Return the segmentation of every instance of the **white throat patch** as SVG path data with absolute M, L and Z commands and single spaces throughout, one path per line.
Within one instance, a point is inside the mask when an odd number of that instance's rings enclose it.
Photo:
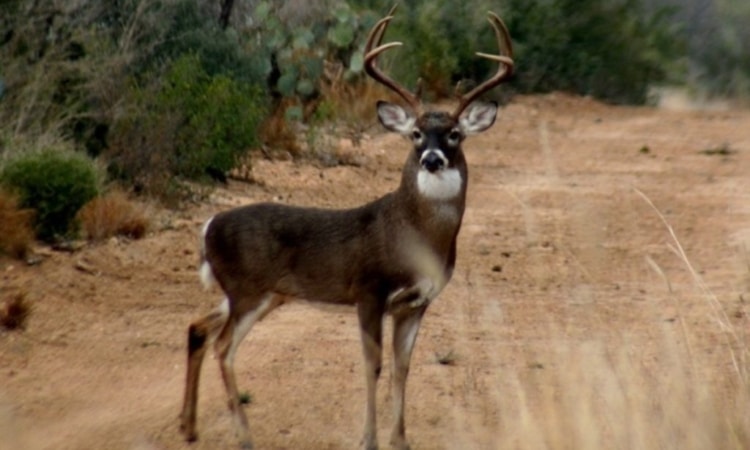
M 457 196 L 461 190 L 463 180 L 459 171 L 454 169 L 445 169 L 432 173 L 424 169 L 420 169 L 417 175 L 417 185 L 419 192 L 427 198 L 439 200 L 448 200 Z

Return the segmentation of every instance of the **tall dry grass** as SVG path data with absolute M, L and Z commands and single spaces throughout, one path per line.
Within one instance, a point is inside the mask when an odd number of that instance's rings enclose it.
M 554 345 L 555 358 L 545 363 L 556 370 L 518 371 L 507 376 L 511 387 L 496 395 L 503 415 L 501 424 L 492 438 L 492 448 L 535 449 L 693 449 L 750 449 L 750 399 L 747 379 L 737 379 L 727 387 L 719 387 L 705 379 L 727 380 L 721 367 L 704 365 L 698 360 L 687 360 L 678 336 L 665 331 L 653 361 L 644 364 L 637 341 L 617 348 L 595 341 Z
M 550 292 L 555 301 L 545 302 L 546 306 L 587 315 L 586 326 L 591 326 L 590 316 L 604 313 L 600 329 L 571 331 L 568 323 L 540 316 L 523 322 L 524 327 L 534 324 L 545 331 L 534 333 L 546 337 L 541 341 L 511 343 L 499 338 L 497 353 L 488 355 L 489 367 L 481 367 L 467 378 L 472 390 L 481 391 L 467 401 L 472 408 L 457 407 L 444 448 L 597 450 L 602 449 L 750 450 L 750 330 L 747 326 L 750 304 L 716 295 L 685 249 L 673 227 L 648 196 L 636 189 L 636 202 L 643 201 L 663 226 L 667 248 L 675 259 L 666 271 L 648 256 L 639 275 L 652 269 L 663 281 L 664 291 L 651 291 L 653 281 L 642 285 L 650 290 L 640 301 L 628 300 L 625 286 L 605 300 L 611 304 L 621 295 L 624 306 L 612 308 L 597 298 L 596 278 L 587 273 L 582 277 L 592 282 L 563 296 Z M 470 284 L 468 294 L 484 304 L 476 335 L 496 336 L 498 327 L 510 327 L 492 285 L 484 286 L 476 277 Z M 534 240 L 541 225 L 524 199 L 511 194 L 523 209 L 527 236 Z M 613 317 L 611 326 L 607 322 L 611 314 L 630 308 L 642 308 L 629 319 Z M 611 266 L 604 253 L 586 256 L 589 260 Z M 476 347 L 467 339 L 457 349 L 460 354 Z M 750 289 L 750 262 L 740 275 Z M 610 284 L 617 281 L 618 267 L 610 267 L 611 278 L 603 280 Z M 600 246 L 576 242 L 589 251 L 598 253 Z M 544 263 L 538 269 L 541 277 L 550 277 Z M 583 212 L 586 224 L 599 221 Z M 554 178 L 554 166 L 547 172 Z M 627 322 L 640 317 L 641 323 Z M 480 410 L 483 414 L 473 414 L 472 409 Z
M 735 450 L 750 449 L 750 343 L 747 329 L 742 328 L 746 321 L 731 320 L 732 316 L 742 318 L 747 312 L 728 312 L 726 302 L 720 301 L 694 266 L 672 227 L 650 199 L 642 191 L 635 190 L 662 222 L 671 241 L 667 245 L 692 279 L 692 292 L 674 291 L 666 273 L 652 259 L 646 262 L 665 281 L 670 299 L 678 312 L 673 321 L 656 321 L 644 327 L 649 329 L 649 337 L 630 333 L 624 328 L 619 338 L 600 339 L 596 336 L 580 339 L 555 341 L 543 350 L 545 357 L 544 366 L 514 370 L 502 375 L 504 387 L 483 394 L 495 402 L 501 417 L 498 425 L 478 448 L 517 449 L 668 449 L 691 450 L 720 449 Z M 567 336 L 563 325 L 550 323 L 548 333 L 555 336 Z M 459 434 L 454 443 L 461 445 L 478 440 Z M 468 430 L 487 432 L 468 421 Z M 697 315 L 707 319 L 699 322 L 687 319 Z M 527 359 L 534 361 L 534 352 L 528 352 Z M 656 310 L 661 307 L 653 304 L 645 306 Z M 481 292 L 482 296 L 491 296 L 491 292 Z M 575 303 L 579 299 L 560 299 Z M 746 278 L 750 282 L 750 266 Z

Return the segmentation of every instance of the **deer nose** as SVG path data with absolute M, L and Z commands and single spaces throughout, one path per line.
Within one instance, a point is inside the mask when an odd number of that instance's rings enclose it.
M 444 159 L 437 152 L 433 151 L 428 151 L 421 159 L 421 165 L 427 170 L 432 173 L 433 173 L 444 168 L 445 163 Z

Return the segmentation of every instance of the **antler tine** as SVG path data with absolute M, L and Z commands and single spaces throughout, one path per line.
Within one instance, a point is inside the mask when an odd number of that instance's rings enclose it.
M 366 73 L 374 79 L 392 90 L 401 96 L 415 112 L 419 112 L 421 108 L 421 103 L 417 95 L 412 93 L 382 72 L 377 66 L 376 61 L 376 57 L 388 49 L 403 45 L 401 42 L 393 42 L 381 45 L 381 42 L 389 23 L 393 18 L 396 7 L 395 5 L 387 16 L 377 22 L 370 32 L 365 47 L 364 66 Z
M 460 97 L 459 105 L 453 115 L 458 118 L 465 109 L 469 105 L 480 95 L 496 86 L 511 75 L 513 70 L 514 65 L 511 39 L 507 28 L 503 22 L 495 13 L 490 11 L 488 14 L 488 19 L 495 33 L 499 49 L 500 54 L 490 54 L 478 52 L 475 55 L 488 59 L 499 62 L 500 65 L 495 75 L 478 86 L 468 93 Z
M 380 46 L 388 24 L 393 17 L 398 5 L 399 4 L 394 4 L 394 5 L 384 18 L 377 22 L 375 26 L 373 27 L 373 31 L 378 30 L 378 32 L 373 34 L 374 38 L 375 46 Z M 368 47 L 365 52 L 366 54 L 372 47 Z M 367 44 L 370 45 L 369 39 Z

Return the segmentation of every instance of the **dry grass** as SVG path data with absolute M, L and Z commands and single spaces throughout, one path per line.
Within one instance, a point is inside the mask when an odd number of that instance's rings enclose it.
M 287 151 L 293 156 L 299 156 L 301 151 L 294 128 L 290 122 L 286 119 L 285 114 L 286 108 L 294 105 L 288 100 L 284 100 L 276 109 L 265 121 L 260 128 L 261 140 L 267 146 L 273 149 L 282 149 Z
M 0 327 L 10 330 L 20 329 L 24 329 L 26 325 L 26 322 L 31 312 L 31 308 L 23 293 L 19 293 L 5 300 L 0 305 Z
M 664 226 L 668 249 L 673 253 L 692 286 L 667 278 L 673 270 L 662 270 L 653 259 L 647 258 L 646 264 L 662 278 L 667 292 L 653 295 L 653 301 L 638 306 L 658 310 L 671 302 L 679 312 L 673 322 L 656 320 L 639 326 L 637 330 L 622 329 L 619 336 L 592 332 L 589 336 L 558 339 L 569 335 L 564 324 L 553 321 L 542 323 L 547 335 L 556 337 L 540 346 L 534 343 L 520 345 L 517 359 L 533 362 L 517 368 L 499 355 L 490 364 L 503 368 L 489 379 L 487 386 L 476 398 L 476 403 L 489 412 L 463 417 L 458 414 L 446 448 L 559 449 L 750 449 L 750 342 L 745 319 L 748 311 L 729 313 L 734 304 L 718 298 L 696 268 L 671 225 L 648 197 L 636 189 L 636 194 L 649 206 Z M 596 302 L 585 291 L 560 300 L 576 306 Z M 492 287 L 477 285 L 477 298 L 493 298 Z M 502 313 L 489 308 L 485 310 L 495 324 L 503 320 Z M 527 222 L 527 231 L 535 224 Z M 659 317 L 656 313 L 645 316 Z
M 393 92 L 370 80 L 354 83 L 342 81 L 341 75 L 333 75 L 331 80 L 321 86 L 322 96 L 333 113 L 333 118 L 341 122 L 356 132 L 364 131 L 363 127 L 368 127 L 375 123 L 375 108 L 377 101 L 382 100 L 397 102 L 402 101 Z
M 575 343 L 555 343 L 553 365 L 564 370 L 519 372 L 510 376 L 511 398 L 497 398 L 506 411 L 517 411 L 517 415 L 507 418 L 498 448 L 552 449 L 746 449 L 750 448 L 750 346 L 747 340 L 747 332 L 731 321 L 725 308 L 692 264 L 672 227 L 650 199 L 637 189 L 637 194 L 649 205 L 662 222 L 671 240 L 667 245 L 691 276 L 696 290 L 689 293 L 675 293 L 665 272 L 652 261 L 647 262 L 664 280 L 674 303 L 683 303 L 686 295 L 702 300 L 692 306 L 710 318 L 716 327 L 708 333 L 716 337 L 710 356 L 694 349 L 706 346 L 707 330 L 684 319 L 688 312 L 679 315 L 679 328 L 665 323 L 656 330 L 655 343 L 649 344 L 650 354 L 645 354 L 640 336 L 625 337 L 616 345 L 594 339 Z
M 30 246 L 34 239 L 34 234 L 32 222 L 34 214 L 33 210 L 25 209 L 20 208 L 17 196 L 5 191 L 0 190 L 0 252 L 8 254 L 16 258 L 23 259 L 27 254 Z
M 101 196 L 97 197 L 82 207 L 78 214 L 78 218 L 85 237 L 93 241 L 99 241 L 114 236 L 123 236 L 133 239 L 141 239 L 149 229 L 149 220 L 143 206 L 131 201 L 126 194 L 118 190 L 113 190 Z
M 698 375 L 693 367 L 697 361 L 688 361 L 683 357 L 677 336 L 670 336 L 667 331 L 657 356 L 658 364 L 643 362 L 638 345 L 634 342 L 615 349 L 601 342 L 580 343 L 576 346 L 562 345 L 555 349 L 559 357 L 550 365 L 565 369 L 556 371 L 538 370 L 520 371 L 509 376 L 512 389 L 508 389 L 500 401 L 506 414 L 498 434 L 502 440 L 496 448 L 551 449 L 595 449 L 612 448 L 635 449 L 748 449 L 750 445 L 747 384 L 737 385 L 731 394 L 705 381 L 705 377 L 727 378 L 718 367 L 699 367 L 708 372 Z

